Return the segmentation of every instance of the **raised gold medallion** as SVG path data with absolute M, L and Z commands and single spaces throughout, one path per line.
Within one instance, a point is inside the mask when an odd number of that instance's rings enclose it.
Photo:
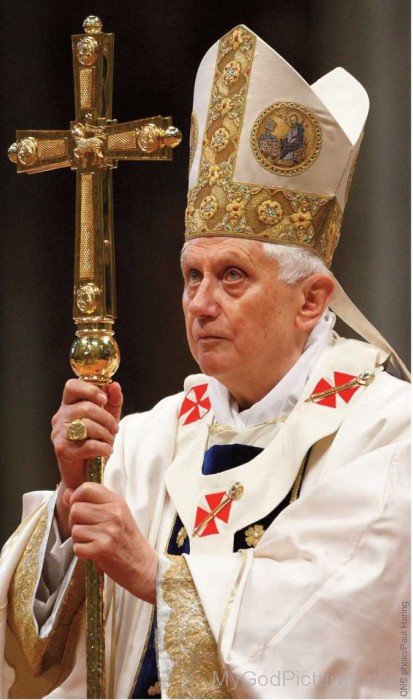
M 321 128 L 314 114 L 307 108 L 295 102 L 277 102 L 266 108 L 258 117 L 254 123 L 251 135 L 251 145 L 255 158 L 265 169 L 277 174 L 290 176 L 299 174 L 311 166 L 318 156 L 321 148 L 322 136 Z

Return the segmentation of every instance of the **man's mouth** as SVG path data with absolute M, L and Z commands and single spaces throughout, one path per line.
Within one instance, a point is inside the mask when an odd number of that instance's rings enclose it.
M 198 335 L 197 338 L 197 342 L 204 342 L 222 340 L 228 340 L 226 337 L 218 335 L 210 334 L 207 334 L 203 335 Z

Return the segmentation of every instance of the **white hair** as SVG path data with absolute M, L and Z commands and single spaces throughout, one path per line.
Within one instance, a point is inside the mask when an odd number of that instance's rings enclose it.
M 262 242 L 262 248 L 266 256 L 276 261 L 279 267 L 278 274 L 278 279 L 282 282 L 292 285 L 314 274 L 326 274 L 332 276 L 324 262 L 311 250 L 294 246 Z
M 312 250 L 290 245 L 277 244 L 257 241 L 266 256 L 276 262 L 278 266 L 278 279 L 282 282 L 292 285 L 314 274 L 326 274 L 332 276 L 324 262 Z M 185 242 L 181 252 L 181 261 L 183 252 L 190 241 Z

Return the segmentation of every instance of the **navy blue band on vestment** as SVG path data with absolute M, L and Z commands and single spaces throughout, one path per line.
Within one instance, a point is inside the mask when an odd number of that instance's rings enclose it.
M 249 445 L 239 444 L 231 444 L 227 445 L 214 445 L 207 449 L 205 453 L 202 468 L 202 474 L 207 475 L 217 474 L 224 471 L 247 463 L 263 451 L 262 448 Z

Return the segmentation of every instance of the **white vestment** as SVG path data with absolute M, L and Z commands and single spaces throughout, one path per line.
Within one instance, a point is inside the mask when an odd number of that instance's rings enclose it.
M 246 464 L 216 474 L 202 475 L 200 467 L 215 413 L 208 406 L 208 377 L 197 375 L 188 379 L 184 389 L 193 406 L 184 411 L 184 394 L 165 398 L 149 412 L 124 418 L 105 475 L 105 484 L 124 497 L 144 536 L 160 555 L 157 589 L 157 634 L 158 666 L 163 697 L 225 697 L 312 698 L 400 697 L 402 645 L 409 594 L 408 567 L 409 545 L 408 463 L 409 385 L 382 371 L 383 352 L 363 342 L 340 340 L 323 350 L 289 415 L 260 454 Z M 76 607 L 76 595 L 63 585 L 57 596 L 54 615 L 38 630 L 33 608 L 43 565 L 45 545 L 53 517 L 54 495 L 39 492 L 26 498 L 27 518 L 5 546 L 0 563 L 0 652 L 8 639 L 1 680 L 4 697 L 24 697 L 23 692 L 55 698 L 80 698 L 86 695 L 84 611 Z M 154 608 L 108 580 L 106 586 L 106 647 L 108 691 L 118 698 L 131 696 Z M 236 481 L 244 485 L 242 497 L 232 503 L 228 522 L 219 521 L 219 533 L 211 537 L 193 535 L 195 515 L 208 494 L 227 491 Z M 267 515 L 288 494 L 309 451 L 309 456 L 299 497 L 279 514 L 254 547 L 233 553 L 234 533 Z M 177 510 L 190 539 L 190 555 L 164 556 Z M 66 648 L 62 663 L 42 672 L 42 658 L 57 659 L 58 627 L 66 625 L 74 655 Z M 363 373 L 375 374 L 371 384 L 340 390 L 341 376 L 356 377 Z M 338 389 L 326 404 L 310 395 L 320 393 L 319 383 Z M 25 665 L 16 638 L 28 656 L 33 673 Z M 66 578 L 76 580 L 74 559 Z

